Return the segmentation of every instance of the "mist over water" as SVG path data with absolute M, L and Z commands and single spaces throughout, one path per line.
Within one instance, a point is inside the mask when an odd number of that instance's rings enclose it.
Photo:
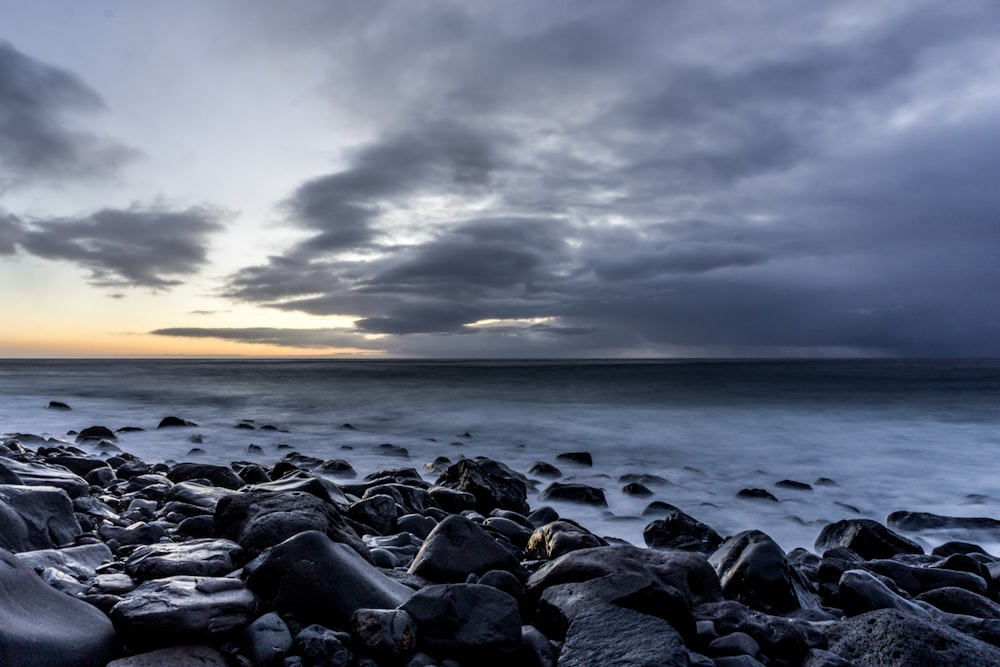
M 413 466 L 432 482 L 438 475 L 423 466 L 437 457 L 490 456 L 526 473 L 534 461 L 554 462 L 568 480 L 604 487 L 609 510 L 554 503 L 562 515 L 578 519 L 594 531 L 642 545 L 642 528 L 656 516 L 638 517 L 651 499 L 672 503 L 725 535 L 753 527 L 766 531 L 787 550 L 800 546 L 810 548 L 825 522 L 859 516 L 882 521 L 894 510 L 926 511 L 957 516 L 1000 516 L 1000 477 L 995 459 L 1000 447 L 1000 361 L 601 362 L 225 361 L 59 361 L 0 361 L 0 432 L 64 436 L 97 423 L 115 429 L 134 425 L 147 431 L 122 434 L 120 446 L 148 461 L 189 459 L 221 463 L 249 459 L 269 465 L 286 453 L 278 443 L 315 457 L 348 459 L 361 476 L 380 468 Z M 649 499 L 624 496 L 619 475 L 644 472 L 668 479 Z M 910 535 L 929 545 L 958 537 L 1000 553 L 1000 535 L 979 532 Z M 833 479 L 837 486 L 815 486 L 811 492 L 774 487 L 782 479 L 813 483 L 819 476 Z M 555 460 L 559 452 L 591 451 L 593 469 Z M 198 428 L 154 430 L 161 417 L 173 415 L 198 423 Z M 750 487 L 768 489 L 780 502 L 737 499 L 737 490 Z M 387 442 L 409 449 L 409 460 L 377 455 L 373 446 Z M 278 427 L 288 432 L 234 429 L 244 418 Z M 69 403 L 71 412 L 45 409 L 50 399 Z M 263 447 L 263 454 L 247 454 L 250 443 Z M 188 441 L 193 434 L 202 435 L 202 445 Z M 529 493 L 532 508 L 544 503 Z M 205 453 L 188 455 L 195 445 Z

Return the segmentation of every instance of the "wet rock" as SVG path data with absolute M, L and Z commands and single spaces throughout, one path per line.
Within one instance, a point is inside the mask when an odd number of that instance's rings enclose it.
M 738 631 L 718 638 L 711 642 L 708 647 L 708 654 L 719 657 L 747 655 L 755 659 L 760 657 L 760 647 L 756 641 L 749 635 L 743 632 Z
M 71 406 L 64 402 L 60 401 L 53 400 L 48 403 L 46 407 L 49 409 L 62 410 L 71 410 Z
M 557 455 L 556 458 L 558 460 L 567 461 L 585 466 L 592 467 L 593 463 L 592 455 L 588 452 L 565 452 Z
M 619 483 L 626 484 L 638 483 L 647 486 L 665 486 L 670 484 L 670 481 L 660 476 L 647 473 L 628 473 L 622 475 L 618 478 Z
M 278 479 L 253 485 L 245 491 L 259 491 L 284 492 L 299 491 L 312 494 L 318 498 L 333 505 L 341 512 L 347 511 L 350 502 L 341 488 L 332 482 L 303 470 L 294 470 Z
M 293 639 L 288 627 L 282 618 L 275 612 L 270 612 L 258 618 L 245 629 L 242 636 L 244 649 L 248 657 L 257 665 L 267 664 L 282 658 L 289 652 L 293 644 Z
M 226 576 L 242 564 L 243 550 L 239 545 L 229 540 L 217 539 L 197 539 L 178 543 L 162 543 L 136 548 L 125 562 L 125 572 L 139 580 L 155 579 L 181 575 L 212 577 Z
M 581 484 L 551 482 L 543 491 L 539 497 L 543 500 L 552 500 L 585 504 L 602 507 L 607 507 L 607 503 L 603 489 Z
M 272 548 L 244 568 L 248 586 L 277 611 L 294 614 L 300 621 L 326 624 L 335 627 L 346 627 L 355 611 L 362 608 L 395 608 L 412 594 L 412 590 L 388 578 L 348 546 L 331 541 L 325 534 L 315 531 L 309 531 L 297 535 Z
M 655 520 L 648 524 L 643 531 L 643 538 L 648 547 L 656 549 L 675 549 L 700 552 L 707 555 L 713 553 L 722 543 L 722 538 L 712 528 L 676 508 L 666 514 L 665 518 Z
M 984 549 L 978 545 L 966 542 L 956 541 L 950 541 L 935 547 L 932 551 L 932 555 L 942 557 L 947 557 L 956 554 L 979 554 L 984 556 L 988 555 Z
M 398 518 L 397 523 L 399 530 L 408 532 L 422 539 L 428 537 L 431 532 L 438 524 L 433 518 L 414 513 L 409 513 Z
M 520 524 L 510 519 L 499 516 L 492 516 L 484 521 L 483 526 L 488 532 L 500 535 L 513 545 L 519 549 L 524 549 L 528 542 L 532 532 Z
M 113 540 L 120 545 L 128 546 L 153 544 L 167 537 L 167 530 L 161 522 L 137 522 L 126 527 L 120 527 L 107 524 L 100 526 L 98 533 L 102 540 L 107 541 Z
M 160 421 L 157 427 L 159 429 L 175 427 L 194 427 L 198 424 L 173 416 L 167 416 Z
M 891 558 L 900 554 L 923 554 L 923 549 L 916 543 L 889 529 L 875 521 L 867 519 L 847 519 L 825 525 L 814 545 L 818 554 L 837 547 L 845 547 L 853 551 L 866 560 Z
M 948 587 L 942 587 L 921 594 L 915 599 L 930 604 L 940 610 L 954 614 L 960 614 L 987 619 L 1000 619 L 1000 604 L 984 596 L 962 588 Z
M 45 569 L 54 569 L 64 573 L 69 576 L 81 580 L 88 580 L 96 577 L 98 568 L 114 559 L 111 551 L 105 544 L 97 543 L 59 549 L 45 549 L 14 554 L 15 559 L 26 566 L 37 572 Z
M 632 482 L 622 487 L 622 492 L 626 495 L 641 497 L 653 496 L 653 492 L 649 488 L 642 484 L 637 482 Z
M 15 485 L 0 485 L 0 548 L 16 552 L 44 549 L 70 545 L 82 531 L 73 509 L 70 499 L 66 492 L 58 488 Z
M 83 478 L 60 466 L 46 465 L 38 463 L 17 461 L 5 458 L 0 458 L 0 467 L 6 471 L 4 477 L 12 473 L 20 480 L 20 485 L 29 486 L 46 486 L 61 489 L 67 493 L 70 498 L 75 498 L 89 493 L 89 485 Z
M 610 605 L 601 605 L 577 616 L 569 628 L 557 662 L 560 667 L 592 667 L 596 665 L 614 665 L 618 667 L 687 667 L 689 663 L 688 653 L 677 632 L 663 620 L 634 611 Z
M 684 638 L 690 642 L 695 638 L 695 622 L 690 608 L 683 594 L 675 588 L 635 574 L 613 574 L 586 581 L 556 585 L 546 588 L 539 600 L 535 617 L 537 625 L 551 638 L 560 640 L 564 638 L 569 626 L 575 618 L 596 606 L 611 604 L 660 618 L 666 621 Z
M 220 500 L 237 494 L 232 490 L 198 484 L 191 482 L 180 482 L 171 487 L 166 497 L 166 501 L 178 502 L 203 508 L 209 512 L 214 512 Z
M 566 583 L 579 582 L 615 574 L 636 574 L 664 586 L 672 586 L 681 592 L 691 606 L 711 602 L 719 602 L 723 600 L 720 583 L 715 571 L 702 554 L 678 551 L 657 551 L 628 546 L 612 546 L 573 551 L 559 557 L 543 566 L 530 576 L 527 583 L 528 595 L 537 598 L 550 586 Z
M 384 456 L 408 459 L 409 457 L 409 452 L 407 448 L 388 443 L 384 443 L 374 447 L 373 449 L 374 453 Z
M 510 552 L 501 546 L 478 524 L 460 515 L 452 515 L 437 525 L 424 542 L 407 572 L 437 583 L 465 581 L 469 573 L 482 574 L 490 570 L 499 569 L 515 572 L 520 571 L 520 565 Z
M 97 425 L 89 427 L 83 429 L 77 434 L 75 439 L 77 443 L 84 443 L 90 441 L 98 441 L 102 440 L 117 441 L 118 438 L 114 432 L 106 427 Z
M 784 479 L 775 483 L 775 487 L 786 489 L 802 491 L 812 491 L 813 488 L 810 484 L 798 481 L 788 479 Z
M 761 531 L 752 530 L 739 533 L 725 540 L 709 558 L 709 562 L 715 569 L 720 579 L 723 595 L 728 599 L 734 599 L 754 609 L 771 614 L 777 614 L 815 605 L 801 577 L 791 568 L 783 551 L 770 537 Z
M 324 667 L 348 667 L 352 660 L 353 656 L 344 643 L 342 636 L 333 630 L 318 624 L 313 624 L 303 629 L 295 639 L 295 647 L 309 665 L 320 665 Z
M 887 526 L 895 530 L 915 532 L 925 530 L 937 530 L 941 529 L 958 530 L 985 530 L 1000 533 L 1000 519 L 985 517 L 958 517 L 946 516 L 925 512 L 916 512 L 898 511 L 890 514 L 887 519 Z
M 251 556 L 258 554 L 266 548 L 280 543 L 290 537 L 306 531 L 320 531 L 335 541 L 347 544 L 367 558 L 367 549 L 354 531 L 345 521 L 334 507 L 311 494 L 299 491 L 281 492 L 252 491 L 228 496 L 219 501 L 214 516 L 218 536 L 235 541 Z
M 385 658 L 397 658 L 414 650 L 417 643 L 417 627 L 412 617 L 403 609 L 359 609 L 353 614 L 350 625 L 352 634 L 367 651 L 377 656 Z
M 829 649 L 860 667 L 912 667 L 918 665 L 922 667 L 946 667 L 958 665 L 978 666 L 1000 664 L 1000 649 L 963 634 L 927 617 L 922 617 L 892 609 L 883 609 L 859 615 L 835 625 L 828 630 Z
M 476 498 L 473 494 L 445 487 L 436 486 L 429 489 L 428 492 L 432 501 L 449 513 L 459 513 L 476 507 Z
M 76 475 L 86 478 L 86 475 L 95 469 L 100 468 L 105 468 L 110 470 L 110 466 L 104 460 L 88 458 L 83 456 L 61 455 L 46 456 L 46 464 L 64 467 Z
M 531 511 L 527 503 L 527 490 L 525 478 L 504 464 L 484 457 L 478 457 L 474 459 L 463 459 L 448 468 L 438 479 L 435 484 L 470 493 L 476 498 L 476 510 L 486 515 L 495 508 L 511 510 L 525 515 Z
M 779 502 L 778 498 L 765 489 L 753 488 L 746 488 L 737 492 L 736 496 L 740 498 L 762 500 L 774 502 Z
M 228 663 L 223 655 L 217 649 L 204 645 L 195 645 L 188 644 L 155 650 L 116 660 L 108 663 L 107 667 L 227 667 Z
M 397 511 L 397 504 L 392 497 L 385 495 L 374 495 L 350 505 L 347 513 L 348 517 L 373 529 L 376 533 L 384 535 L 392 533 L 396 527 Z
M 558 651 L 551 641 L 536 628 L 530 625 L 523 625 L 521 629 L 522 634 L 521 638 L 522 646 L 519 663 L 527 667 L 556 667 Z
M 60 592 L 46 584 L 32 569 L 0 550 L 0 653 L 0 663 L 6 667 L 103 667 L 113 656 L 116 644 L 114 630 L 108 618 L 100 611 L 86 603 Z
M 256 598 L 239 579 L 181 576 L 147 581 L 125 595 L 121 601 L 113 607 L 110 614 L 116 628 L 130 641 L 144 644 L 161 645 L 198 638 L 205 639 L 243 628 L 254 618 L 258 603 Z
M 350 463 L 342 459 L 325 460 L 317 469 L 317 471 L 326 474 L 339 478 L 352 479 L 357 477 L 357 472 Z
M 919 616 L 929 615 L 923 608 L 907 600 L 894 592 L 875 576 L 866 570 L 846 570 L 841 577 L 839 584 L 839 597 L 842 610 L 849 616 L 854 616 L 879 609 L 894 609 Z
M 521 620 L 516 601 L 509 595 L 493 587 L 470 584 L 441 584 L 428 586 L 417 592 L 400 607 L 410 615 L 417 627 L 419 645 L 431 652 L 467 658 L 478 656 L 490 656 L 493 651 L 514 650 L 521 644 Z
M 207 479 L 216 487 L 234 490 L 241 488 L 244 484 L 243 480 L 228 466 L 215 465 L 199 463 L 184 463 L 175 464 L 166 475 L 173 483 L 184 482 L 199 479 Z
M 546 524 L 534 530 L 530 536 L 525 549 L 525 554 L 528 558 L 550 560 L 569 552 L 594 547 L 607 546 L 607 542 L 577 523 L 570 520 L 558 520 Z
M 870 571 L 891 579 L 902 590 L 912 596 L 932 589 L 952 586 L 966 589 L 981 594 L 987 594 L 987 583 L 983 578 L 975 574 L 938 568 L 913 566 L 895 560 L 881 559 L 867 561 L 864 567 Z
M 554 479 L 558 478 L 562 476 L 562 472 L 555 466 L 546 462 L 535 461 L 528 470 L 528 474 L 533 476 Z

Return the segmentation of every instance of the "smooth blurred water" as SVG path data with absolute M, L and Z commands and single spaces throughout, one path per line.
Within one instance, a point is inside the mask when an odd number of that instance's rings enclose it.
M 859 515 L 883 521 L 889 512 L 900 509 L 966 516 L 1000 516 L 1000 467 L 995 462 L 1000 446 L 1000 361 L 649 362 L 367 361 L 21 360 L 0 362 L 0 432 L 58 436 L 93 425 L 144 427 L 146 431 L 122 435 L 121 447 L 149 461 L 195 459 L 216 462 L 251 459 L 269 464 L 285 453 L 276 447 L 283 442 L 308 455 L 349 460 L 361 475 L 384 467 L 414 466 L 431 482 L 437 476 L 423 467 L 436 457 L 490 456 L 524 472 L 538 459 L 556 464 L 568 479 L 604 487 L 610 506 L 607 511 L 559 503 L 556 508 L 599 532 L 642 544 L 642 528 L 652 519 L 637 517 L 651 499 L 669 501 L 726 535 L 748 528 L 762 528 L 786 548 L 811 546 L 824 522 Z M 622 495 L 619 475 L 632 472 L 658 474 L 672 483 L 654 488 L 652 499 Z M 1000 534 L 921 534 L 929 544 L 960 536 L 1000 552 Z M 811 483 L 822 475 L 838 483 L 808 492 L 778 489 L 773 483 L 785 478 Z M 591 451 L 595 464 L 592 470 L 555 460 L 558 452 Z M 372 447 L 386 441 L 409 449 L 410 461 L 377 456 Z M 767 488 L 781 503 L 737 499 L 735 493 L 745 487 Z M 154 430 L 166 414 L 197 422 L 198 428 Z M 233 428 L 243 418 L 287 429 L 287 433 Z M 203 455 L 188 456 L 195 432 L 203 437 Z M 72 412 L 45 409 L 49 400 L 69 402 Z M 251 442 L 264 448 L 264 454 L 246 454 Z

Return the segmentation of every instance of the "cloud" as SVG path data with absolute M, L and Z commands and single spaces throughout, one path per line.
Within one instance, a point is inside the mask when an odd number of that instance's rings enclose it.
M 339 39 L 328 64 L 331 91 L 355 91 L 357 112 L 372 117 L 374 129 L 338 171 L 308 180 L 289 194 L 285 211 L 310 237 L 230 276 L 223 292 L 229 298 L 282 310 L 355 316 L 354 336 L 381 334 L 380 345 L 397 354 L 514 353 L 572 355 L 621 354 L 779 355 L 788 354 L 1000 355 L 1000 308 L 988 287 L 1000 283 L 1000 265 L 991 256 L 1000 244 L 995 180 L 1000 158 L 987 148 L 1000 133 L 1000 101 L 990 81 L 1000 57 L 1000 8 L 994 3 L 843 3 L 805 8 L 799 3 L 722 2 L 712 13 L 697 3 L 509 3 L 500 5 L 442 4 L 416 11 L 407 2 L 369 13 L 316 3 L 306 22 L 273 16 L 294 43 Z M 380 35 L 377 41 L 351 39 L 360 33 Z
M 161 289 L 181 284 L 178 278 L 195 274 L 207 261 L 206 243 L 209 235 L 222 229 L 221 222 L 228 214 L 208 207 L 194 207 L 179 211 L 151 208 L 136 208 L 126 209 L 104 209 L 90 215 L 72 218 L 32 221 L 18 240 L 19 245 L 30 254 L 47 259 L 68 261 L 90 270 L 92 284 L 105 287 L 134 286 Z
M 8 255 L 12 255 L 16 253 L 17 243 L 23 232 L 23 227 L 21 221 L 16 217 L 0 209 L 0 256 Z
M 341 348 L 352 348 L 379 351 L 380 347 L 379 342 L 366 340 L 350 329 L 334 328 L 308 329 L 290 329 L 261 327 L 251 328 L 192 328 L 164 328 L 148 332 L 153 335 L 192 338 L 210 338 L 250 344 L 263 344 L 311 350 Z
M 71 72 L 46 64 L 20 52 L 8 42 L 0 42 L 0 191 L 41 179 L 55 183 L 65 179 L 90 179 L 107 175 L 136 156 L 136 152 L 112 140 L 93 133 L 74 128 L 71 121 L 74 117 L 105 111 L 105 105 L 99 95 Z

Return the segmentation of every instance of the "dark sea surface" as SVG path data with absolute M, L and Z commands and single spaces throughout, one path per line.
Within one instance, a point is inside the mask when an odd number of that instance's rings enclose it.
M 13 360 L 0 362 L 0 433 L 36 433 L 73 440 L 65 433 L 100 423 L 114 429 L 135 425 L 147 431 L 122 434 L 120 446 L 147 460 L 257 461 L 268 464 L 280 458 L 279 442 L 317 458 L 347 458 L 362 475 L 380 468 L 412 465 L 432 482 L 437 476 L 423 466 L 437 457 L 490 456 L 525 473 L 535 460 L 555 463 L 569 480 L 605 488 L 609 510 L 557 504 L 560 513 L 580 520 L 597 532 L 642 544 L 642 528 L 654 517 L 638 518 L 650 499 L 668 501 L 727 535 L 748 528 L 762 528 L 786 548 L 811 545 L 825 522 L 859 515 L 882 521 L 893 510 L 927 511 L 958 516 L 1000 516 L 1000 361 L 660 361 L 522 361 Z M 649 472 L 670 481 L 652 486 L 653 498 L 624 496 L 619 475 Z M 957 536 L 1000 551 L 1000 535 L 987 533 L 937 533 L 915 536 L 931 545 Z M 837 483 L 802 492 L 775 487 L 783 478 L 812 483 L 821 476 Z M 555 460 L 559 452 L 590 451 L 595 463 L 593 469 Z M 745 487 L 769 489 L 781 502 L 737 499 L 736 492 Z M 196 428 L 155 430 L 160 418 L 171 414 L 198 423 Z M 377 455 L 373 447 L 386 442 L 409 449 L 409 461 Z M 279 427 L 288 432 L 234 429 L 244 418 Z M 188 455 L 193 434 L 201 434 L 203 454 Z M 71 412 L 45 409 L 50 399 L 69 403 Z M 262 446 L 264 454 L 247 454 L 250 443 Z M 534 493 L 528 498 L 533 507 L 542 504 Z

